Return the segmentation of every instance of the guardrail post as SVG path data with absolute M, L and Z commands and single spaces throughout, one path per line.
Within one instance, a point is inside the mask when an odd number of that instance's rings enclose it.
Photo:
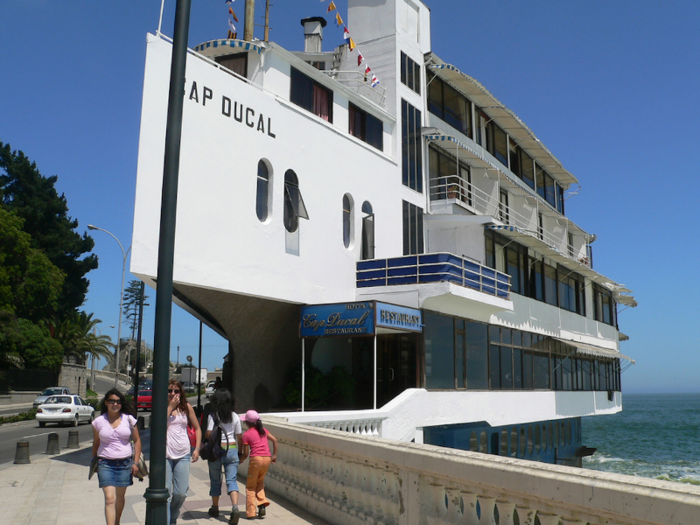
M 16 445 L 16 453 L 15 457 L 14 464 L 30 464 L 30 458 L 29 441 L 18 441 Z
M 49 455 L 55 455 L 60 454 L 59 436 L 56 432 L 48 434 L 46 454 Z

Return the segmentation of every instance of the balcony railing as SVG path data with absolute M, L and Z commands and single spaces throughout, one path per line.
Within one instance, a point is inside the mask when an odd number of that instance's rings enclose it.
M 528 217 L 514 210 L 513 207 L 497 201 L 495 198 L 456 174 L 437 178 L 431 180 L 430 189 L 430 195 L 431 201 L 452 201 L 474 211 L 479 214 L 492 216 L 507 225 L 515 227 L 537 238 L 563 255 L 590 267 L 590 263 L 587 257 L 578 255 L 574 247 L 568 243 L 568 239 L 558 237 L 538 225 L 538 216 Z
M 501 298 L 508 299 L 510 290 L 510 276 L 487 267 L 471 260 L 448 253 L 434 253 L 430 254 L 413 255 L 387 259 L 378 259 L 366 261 L 357 261 L 357 288 L 383 286 L 448 282 Z

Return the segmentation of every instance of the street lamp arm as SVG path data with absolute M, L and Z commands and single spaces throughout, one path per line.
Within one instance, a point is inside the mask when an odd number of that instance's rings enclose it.
M 122 315 L 123 305 L 123 296 L 126 261 L 128 254 L 131 250 L 131 246 L 125 251 L 122 244 L 116 236 L 107 230 L 97 227 L 91 224 L 88 224 L 88 230 L 98 230 L 108 234 L 118 243 L 122 252 L 123 258 L 122 275 L 120 293 L 119 316 L 118 334 L 117 338 L 118 338 L 115 350 L 115 388 L 118 384 L 120 353 L 119 347 L 121 340 Z

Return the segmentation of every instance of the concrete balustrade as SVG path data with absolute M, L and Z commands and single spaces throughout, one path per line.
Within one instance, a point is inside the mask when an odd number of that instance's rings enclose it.
M 682 525 L 696 523 L 700 511 L 700 487 L 696 486 L 548 464 L 365 436 L 296 424 L 268 416 L 264 417 L 265 425 L 280 441 L 278 462 L 272 466 L 266 479 L 267 488 L 332 524 L 373 525 L 513 525 L 516 521 L 523 525 L 534 525 L 537 517 L 541 525 Z M 243 474 L 247 472 L 247 462 L 240 466 Z

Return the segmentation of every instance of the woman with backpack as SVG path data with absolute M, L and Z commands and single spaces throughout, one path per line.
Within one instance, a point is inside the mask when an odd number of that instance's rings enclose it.
M 264 479 L 271 463 L 275 463 L 277 459 L 277 450 L 278 446 L 277 439 L 268 431 L 264 428 L 258 412 L 254 410 L 248 410 L 243 418 L 248 429 L 242 436 L 243 449 L 240 460 L 243 461 L 250 456 L 246 486 L 246 514 L 248 519 L 256 518 L 256 506 L 258 517 L 263 518 L 266 514 L 266 508 L 270 503 L 265 496 L 264 487 Z M 268 440 L 272 442 L 273 451 L 271 455 Z
M 211 484 L 210 493 L 212 500 L 212 505 L 208 512 L 210 516 L 215 517 L 219 516 L 219 500 L 221 493 L 221 472 L 223 467 L 225 475 L 227 490 L 231 500 L 232 508 L 229 524 L 237 524 L 239 520 L 237 475 L 239 463 L 238 453 L 240 449 L 242 430 L 240 419 L 234 411 L 234 400 L 230 392 L 224 388 L 220 388 L 211 397 L 212 411 L 207 418 L 207 431 L 205 436 L 209 443 L 211 451 L 208 458 L 209 475 Z

